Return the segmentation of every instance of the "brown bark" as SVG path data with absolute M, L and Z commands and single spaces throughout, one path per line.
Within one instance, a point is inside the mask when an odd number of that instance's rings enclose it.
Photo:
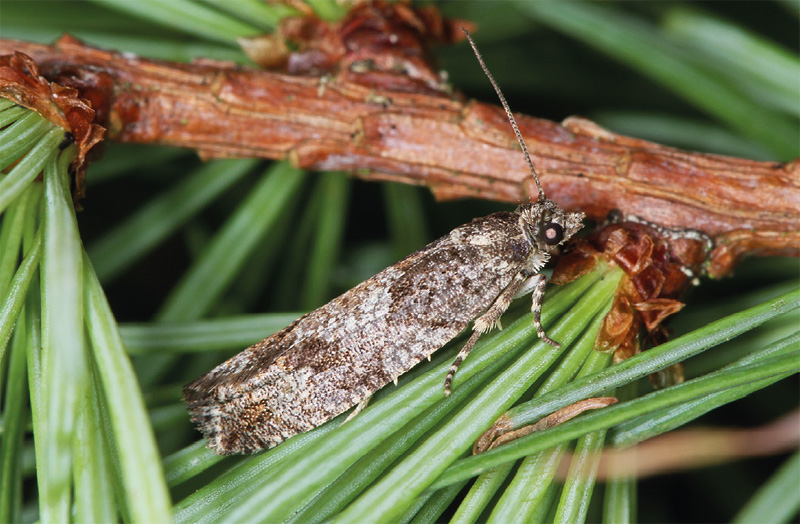
M 363 178 L 427 185 L 439 199 L 473 197 L 521 203 L 536 193 L 518 145 L 502 109 L 494 105 L 460 99 L 422 84 L 415 92 L 409 84 L 375 83 L 380 73 L 371 71 L 370 87 L 352 79 L 358 74 L 351 70 L 333 77 L 301 76 L 255 70 L 226 63 L 170 63 L 91 48 L 67 36 L 52 46 L 0 39 L 0 55 L 19 51 L 31 56 L 48 79 L 79 88 L 83 97 L 90 99 L 111 140 L 190 147 L 204 158 L 249 156 L 289 160 L 300 167 L 321 170 L 348 170 Z M 612 208 L 670 227 L 692 228 L 706 232 L 717 242 L 708 266 L 711 276 L 724 276 L 743 255 L 800 255 L 800 162 L 772 163 L 682 151 L 645 141 L 613 134 L 585 119 L 570 117 L 560 124 L 519 114 L 518 121 L 547 195 L 567 210 L 582 210 L 592 219 L 602 219 Z

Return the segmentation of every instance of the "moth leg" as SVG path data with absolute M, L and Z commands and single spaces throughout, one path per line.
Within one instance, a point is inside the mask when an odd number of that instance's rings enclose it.
M 448 371 L 444 384 L 445 396 L 449 396 L 451 392 L 451 384 L 456 372 L 475 344 L 483 333 L 487 332 L 499 324 L 499 319 L 508 307 L 520 288 L 523 282 L 529 277 L 528 273 L 523 271 L 517 274 L 508 286 L 500 293 L 494 303 L 479 317 L 473 322 L 473 333 L 467 342 L 460 351 Z
M 351 413 L 347 416 L 342 425 L 350 421 L 364 409 L 368 405 L 372 395 L 369 395 L 362 400 Z
M 526 273 L 527 277 L 522 283 L 515 295 L 514 299 L 517 299 L 531 293 L 536 286 L 537 285 L 535 276 L 531 276 Z
M 444 384 L 444 393 L 446 397 L 449 397 L 451 392 L 451 384 L 457 370 L 479 338 L 482 333 L 479 331 L 475 330 L 467 342 L 459 352 L 456 358 L 449 368 Z
M 533 277 L 532 307 L 531 310 L 534 314 L 534 326 L 540 339 L 552 346 L 559 348 L 561 344 L 551 339 L 545 334 L 541 321 L 541 311 L 546 285 L 546 278 L 543 274 L 538 274 Z

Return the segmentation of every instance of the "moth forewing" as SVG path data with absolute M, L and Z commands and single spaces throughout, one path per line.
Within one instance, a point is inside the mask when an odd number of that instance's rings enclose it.
M 315 427 L 355 405 L 418 363 L 461 332 L 475 318 L 480 315 L 525 266 L 531 248 L 519 227 L 517 213 L 497 213 L 462 226 L 376 275 L 277 333 L 252 346 L 185 387 L 185 396 L 194 419 L 209 440 L 211 447 L 221 453 L 251 452 L 274 446 L 290 436 Z
M 518 291 L 509 287 L 522 276 L 525 281 L 545 264 L 555 246 L 541 249 L 529 239 L 541 237 L 541 226 L 527 221 L 531 216 L 563 227 L 567 238 L 577 231 L 573 214 L 552 211 L 546 202 L 522 205 L 516 212 L 497 213 L 463 225 L 302 318 L 281 331 L 257 343 L 185 387 L 184 394 L 193 418 L 215 451 L 224 454 L 253 452 L 271 447 L 296 434 L 312 429 L 350 408 L 413 367 L 464 330 L 472 320 L 495 316 L 494 324 Z M 500 297 L 505 297 L 501 306 L 492 312 Z

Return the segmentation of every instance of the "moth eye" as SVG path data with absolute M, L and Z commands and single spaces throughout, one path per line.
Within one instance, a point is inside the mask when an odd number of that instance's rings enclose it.
M 562 225 L 552 222 L 545 225 L 542 229 L 542 238 L 545 243 L 549 245 L 556 245 L 560 243 L 564 237 Z

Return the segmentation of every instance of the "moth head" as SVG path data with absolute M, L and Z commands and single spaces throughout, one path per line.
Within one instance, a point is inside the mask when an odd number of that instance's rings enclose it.
M 538 199 L 534 202 L 522 205 L 517 211 L 520 215 L 520 226 L 531 246 L 540 253 L 555 254 L 559 252 L 559 246 L 571 238 L 576 232 L 582 228 L 582 221 L 585 215 L 581 212 L 566 212 L 559 208 L 556 203 L 546 198 L 544 190 L 541 185 L 526 145 L 509 106 L 498 85 L 489 71 L 468 31 L 462 27 L 480 65 L 496 92 L 507 115 L 508 119 L 522 149 L 523 155 L 538 189 Z
M 522 205 L 518 210 L 520 217 L 520 226 L 528 241 L 534 248 L 552 254 L 558 253 L 559 247 L 583 227 L 582 219 L 586 216 L 581 212 L 564 212 L 554 201 L 547 199 L 542 199 L 531 203 Z

